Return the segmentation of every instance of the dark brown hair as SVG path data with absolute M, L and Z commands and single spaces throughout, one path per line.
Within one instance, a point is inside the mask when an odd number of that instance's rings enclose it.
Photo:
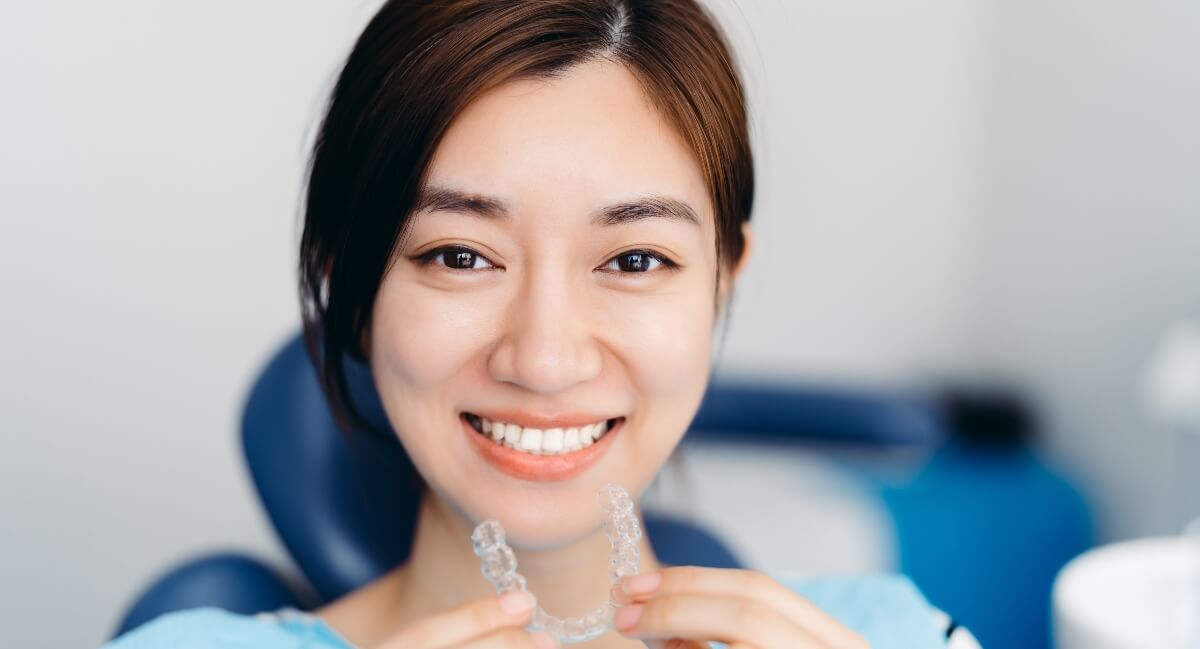
M 750 218 L 755 186 L 743 89 L 730 49 L 714 20 L 695 0 L 393 0 L 385 3 L 360 35 L 335 85 L 315 143 L 310 165 L 299 259 L 301 301 L 305 335 L 334 413 L 343 427 L 372 428 L 351 400 L 344 370 L 346 357 L 364 361 L 361 345 L 383 277 L 406 231 L 432 155 L 455 116 L 477 97 L 500 84 L 519 79 L 552 78 L 583 62 L 606 59 L 628 66 L 647 95 L 694 152 L 708 186 L 716 217 L 717 279 L 743 255 L 742 223 Z

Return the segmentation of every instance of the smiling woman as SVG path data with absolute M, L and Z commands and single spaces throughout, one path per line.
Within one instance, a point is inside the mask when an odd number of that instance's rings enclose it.
M 710 16 L 691 0 L 388 1 L 366 28 L 339 77 L 313 152 L 300 253 L 301 292 L 306 335 L 330 402 L 347 426 L 371 427 L 350 400 L 343 365 L 348 356 L 369 365 L 391 430 L 426 483 L 409 560 L 377 580 L 306 617 L 329 647 L 545 647 L 549 638 L 525 631 L 533 604 L 516 591 L 496 598 L 480 575 L 469 540 L 476 523 L 500 520 L 532 592 L 563 616 L 581 612 L 606 593 L 623 606 L 615 621 L 619 632 L 591 641 L 590 647 L 643 647 L 642 638 L 695 647 L 712 639 L 742 647 L 929 647 L 941 645 L 929 608 L 914 590 L 846 581 L 821 603 L 756 571 L 660 566 L 646 537 L 636 539 L 638 578 L 609 591 L 608 548 L 593 497 L 607 483 L 623 486 L 636 499 L 652 481 L 685 433 L 707 388 L 714 329 L 748 256 L 754 179 L 743 91 L 729 48 Z M 280 637 L 297 637 L 281 624 Z
M 512 79 L 475 98 L 449 125 L 427 167 L 424 187 L 378 290 L 369 323 L 362 334 L 366 356 L 393 429 L 429 485 L 469 519 L 500 518 L 514 547 L 559 547 L 593 536 L 598 520 L 587 502 L 608 481 L 642 492 L 666 460 L 693 417 L 706 386 L 721 275 L 713 203 L 696 155 L 646 97 L 646 90 L 626 65 L 595 59 L 548 77 Z M 467 414 L 498 422 L 502 437 L 483 436 L 463 422 Z M 561 454 L 564 438 L 582 427 L 596 444 Z
M 534 205 L 520 204 L 513 185 L 492 172 L 470 185 L 463 176 L 438 176 L 437 167 L 481 170 L 484 163 L 534 178 L 542 193 L 579 199 L 571 206 L 580 222 L 628 226 L 656 215 L 692 223 L 713 249 L 713 303 L 721 299 L 719 276 L 742 257 L 753 198 L 754 179 L 742 89 L 728 49 L 711 19 L 695 3 L 545 2 L 471 2 L 463 3 L 389 3 L 366 29 L 337 84 L 313 154 L 301 255 L 306 331 L 318 352 L 332 402 L 348 421 L 368 427 L 347 398 L 342 369 L 343 354 L 365 359 L 364 339 L 385 271 L 432 213 L 511 223 L 520 209 L 528 217 Z M 495 267 L 498 254 L 462 243 L 453 248 L 453 268 Z M 615 263 L 623 269 L 680 265 L 661 250 L 613 251 L 640 255 L 631 267 L 628 256 Z M 658 180 L 668 175 L 687 195 L 671 195 Z M 572 184 L 592 183 L 590 202 Z M 536 91 L 554 103 L 524 97 Z M 620 172 L 602 179 L 600 172 Z

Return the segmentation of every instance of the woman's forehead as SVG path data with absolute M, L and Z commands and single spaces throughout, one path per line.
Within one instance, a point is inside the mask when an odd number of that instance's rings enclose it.
M 694 153 L 649 101 L 636 77 L 622 65 L 600 62 L 580 65 L 551 80 L 520 80 L 505 84 L 478 98 L 455 118 L 439 145 L 429 166 L 426 187 L 451 190 L 493 199 L 510 210 L 550 210 L 574 213 L 589 218 L 605 207 L 655 197 L 696 214 L 703 225 L 712 228 L 713 218 L 709 193 Z

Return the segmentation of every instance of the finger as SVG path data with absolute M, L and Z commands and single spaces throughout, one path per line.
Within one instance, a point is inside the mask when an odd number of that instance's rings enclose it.
M 619 608 L 614 618 L 614 624 L 620 633 L 631 637 L 664 639 L 715 640 L 731 645 L 744 644 L 760 647 L 788 647 L 817 649 L 827 645 L 819 644 L 813 635 L 780 614 L 773 608 L 751 599 L 719 595 L 667 595 L 659 594 L 642 603 L 632 604 Z
M 620 602 L 640 602 L 661 594 L 682 594 L 739 596 L 749 598 L 775 609 L 784 617 L 796 623 L 825 644 L 836 646 L 855 646 L 860 636 L 789 588 L 760 572 L 751 570 L 707 568 L 692 566 L 678 566 L 661 570 L 657 581 L 651 573 L 624 578 L 612 595 Z
M 532 595 L 524 591 L 513 591 L 497 597 L 481 599 L 452 610 L 423 619 L 404 629 L 381 645 L 378 649 L 409 649 L 413 647 L 444 647 L 458 645 L 491 632 L 509 627 L 517 629 L 525 626 L 531 618 L 534 600 Z
M 454 644 L 453 649 L 558 649 L 559 645 L 555 639 L 544 633 L 530 633 L 520 629 L 506 628 L 467 641 L 461 644 Z

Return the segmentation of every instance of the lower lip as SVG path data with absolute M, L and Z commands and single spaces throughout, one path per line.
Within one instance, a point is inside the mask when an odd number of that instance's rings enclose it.
M 554 455 L 538 455 L 522 452 L 497 443 L 485 437 L 467 422 L 466 417 L 460 414 L 459 419 L 465 431 L 473 441 L 476 448 L 487 462 L 508 475 L 525 480 L 541 482 L 562 481 L 575 477 L 597 462 L 609 448 L 616 433 L 624 426 L 625 418 L 619 419 L 616 424 L 592 445 L 569 453 Z

